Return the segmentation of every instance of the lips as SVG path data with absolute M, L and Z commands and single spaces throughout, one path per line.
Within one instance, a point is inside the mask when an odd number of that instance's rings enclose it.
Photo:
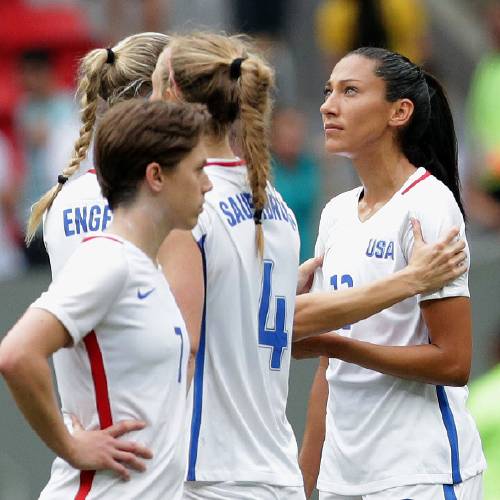
M 341 125 L 333 124 L 325 124 L 324 127 L 325 132 L 330 130 L 335 131 L 339 131 L 343 130 L 343 127 L 339 126 Z

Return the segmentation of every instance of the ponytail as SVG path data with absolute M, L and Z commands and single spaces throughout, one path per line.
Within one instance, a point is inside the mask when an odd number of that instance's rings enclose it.
M 427 126 L 420 141 L 421 149 L 427 152 L 427 158 L 426 167 L 429 172 L 444 183 L 451 191 L 465 220 L 466 216 L 461 196 L 461 188 L 458 170 L 458 149 L 453 117 L 445 91 L 439 81 L 429 73 L 424 72 L 425 80 L 429 88 L 430 106 L 430 118 Z
M 263 210 L 267 202 L 266 188 L 270 172 L 269 131 L 271 101 L 270 92 L 273 85 L 273 72 L 267 64 L 253 53 L 249 46 L 238 36 L 229 37 L 210 33 L 195 33 L 190 35 L 173 37 L 168 52 L 161 57 L 166 57 L 162 81 L 181 94 L 183 100 L 206 104 L 212 117 L 210 130 L 213 135 L 220 138 L 227 134 L 238 117 L 241 121 L 241 142 L 243 153 L 248 169 L 248 178 L 252 193 L 256 234 L 256 242 L 259 255 L 263 257 L 264 243 L 262 223 Z
M 269 130 L 270 99 L 269 94 L 273 79 L 271 70 L 258 59 L 251 57 L 242 63 L 241 86 L 240 117 L 242 124 L 242 136 L 241 141 L 245 159 L 248 167 L 248 174 L 254 207 L 254 219 L 256 231 L 256 241 L 259 254 L 262 258 L 264 247 L 264 240 L 262 224 L 262 213 L 267 201 L 266 188 L 270 171 Z
M 91 143 L 93 130 L 96 120 L 102 70 L 108 59 L 107 49 L 97 49 L 92 51 L 82 60 L 79 70 L 80 77 L 77 93 L 80 97 L 81 119 L 82 125 L 79 132 L 79 137 L 76 141 L 70 162 L 58 178 L 64 182 L 59 182 L 43 195 L 32 207 L 27 226 L 25 241 L 28 247 L 32 241 L 41 222 L 44 212 L 49 209 L 60 191 L 65 181 L 78 171 L 80 164 L 86 157 L 88 149 Z
M 112 48 L 91 50 L 80 62 L 77 95 L 80 95 L 81 125 L 78 138 L 75 143 L 71 160 L 58 179 L 58 183 L 49 190 L 32 206 L 31 214 L 27 224 L 25 241 L 28 246 L 33 239 L 45 211 L 49 209 L 66 181 L 79 170 L 81 162 L 86 158 L 92 139 L 97 116 L 98 107 L 101 101 L 105 101 L 109 106 L 121 101 L 135 97 L 139 91 L 148 91 L 152 88 L 151 76 L 156 64 L 157 59 L 169 41 L 169 36 L 159 33 L 141 33 L 125 38 Z

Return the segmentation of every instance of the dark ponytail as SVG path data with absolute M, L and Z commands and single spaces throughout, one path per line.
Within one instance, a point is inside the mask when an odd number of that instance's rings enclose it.
M 425 72 L 424 76 L 429 90 L 430 98 L 430 115 L 429 120 L 419 144 L 421 150 L 426 151 L 426 157 L 425 168 L 447 186 L 453 194 L 462 214 L 466 218 L 461 195 L 461 188 L 458 170 L 458 148 L 454 125 L 453 117 L 445 91 L 439 81 L 432 75 Z
M 465 219 L 465 213 L 461 197 L 460 181 L 458 171 L 458 149 L 452 114 L 446 94 L 443 88 L 436 78 L 425 72 L 418 66 L 402 55 L 381 48 L 363 47 L 350 52 L 378 62 L 374 73 L 386 82 L 386 99 L 390 102 L 405 98 L 411 100 L 414 105 L 413 114 L 408 124 L 400 133 L 399 138 L 402 150 L 410 162 L 416 166 L 423 166 L 450 189 Z

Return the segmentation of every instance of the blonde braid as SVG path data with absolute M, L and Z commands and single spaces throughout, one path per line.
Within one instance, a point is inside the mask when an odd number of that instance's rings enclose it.
M 78 95 L 80 96 L 81 118 L 82 125 L 79 132 L 79 137 L 75 142 L 73 154 L 70 162 L 59 177 L 59 182 L 40 198 L 38 202 L 33 205 L 26 232 L 26 244 L 30 244 L 42 219 L 44 212 L 49 209 L 62 187 L 63 183 L 79 169 L 81 162 L 85 159 L 92 140 L 94 127 L 96 122 L 99 100 L 104 101 L 109 107 L 121 101 L 133 98 L 140 92 L 146 92 L 152 88 L 151 77 L 158 57 L 170 40 L 166 34 L 146 32 L 132 35 L 122 40 L 112 49 L 98 49 L 90 51 L 81 61 L 79 71 Z
M 269 119 L 271 108 L 270 88 L 273 84 L 273 74 L 271 69 L 255 56 L 251 56 L 241 64 L 241 84 L 240 116 L 242 124 L 242 133 L 241 142 L 248 169 L 248 176 L 251 189 L 254 207 L 254 219 L 256 226 L 256 241 L 259 254 L 262 258 L 264 247 L 264 238 L 261 220 L 263 210 L 267 201 L 266 188 L 270 172 L 269 131 Z
M 77 171 L 81 163 L 86 157 L 88 149 L 91 143 L 93 131 L 96 120 L 102 71 L 107 59 L 107 49 L 97 49 L 90 52 L 81 62 L 79 71 L 80 75 L 77 93 L 81 96 L 80 100 L 82 125 L 79 132 L 79 137 L 75 142 L 73 153 L 70 163 L 62 172 L 61 180 L 43 195 L 32 207 L 27 226 L 25 241 L 28 246 L 32 241 L 41 222 L 44 212 L 50 207 L 60 191 L 65 181 Z

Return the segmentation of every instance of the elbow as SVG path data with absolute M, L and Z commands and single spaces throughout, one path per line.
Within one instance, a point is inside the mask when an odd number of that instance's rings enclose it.
M 457 387 L 463 387 L 468 383 L 470 375 L 470 363 L 454 363 L 449 369 L 446 377 L 447 381 L 446 381 L 445 385 Z
M 9 349 L 3 344 L 0 347 L 0 373 L 5 380 L 9 380 L 14 375 L 18 372 L 19 367 L 22 365 L 22 361 L 21 356 Z

